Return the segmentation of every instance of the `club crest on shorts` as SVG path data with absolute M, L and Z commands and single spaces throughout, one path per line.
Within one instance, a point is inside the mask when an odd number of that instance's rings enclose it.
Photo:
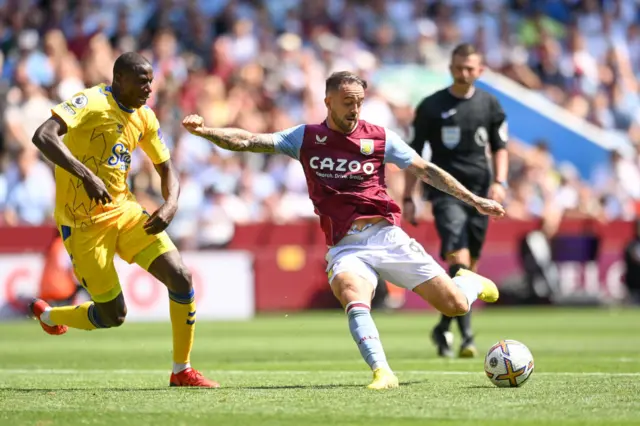
M 360 150 L 362 154 L 367 155 L 371 155 L 374 151 L 374 140 L 372 139 L 360 139 Z
M 453 149 L 459 144 L 461 132 L 460 127 L 456 126 L 443 126 L 441 129 L 441 134 L 443 145 L 449 149 Z

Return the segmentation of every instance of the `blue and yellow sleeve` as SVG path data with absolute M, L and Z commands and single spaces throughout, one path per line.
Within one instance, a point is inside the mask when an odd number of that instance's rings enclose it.
M 145 118 L 147 124 L 146 128 L 146 132 L 139 143 L 140 146 L 154 164 L 160 164 L 170 159 L 170 152 L 163 139 L 163 135 L 157 118 L 151 109 L 147 107 L 143 107 Z

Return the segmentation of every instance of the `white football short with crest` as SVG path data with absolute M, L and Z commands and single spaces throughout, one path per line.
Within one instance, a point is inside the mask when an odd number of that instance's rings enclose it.
M 433 278 L 445 274 L 444 270 L 425 250 L 417 241 L 404 232 L 402 228 L 383 221 L 368 227 L 361 231 L 347 235 L 337 244 L 329 248 L 326 258 L 328 263 L 327 270 L 330 285 L 336 275 L 343 272 L 350 272 L 361 276 L 373 286 L 374 290 L 377 286 L 379 277 L 398 286 L 411 290 L 420 284 Z

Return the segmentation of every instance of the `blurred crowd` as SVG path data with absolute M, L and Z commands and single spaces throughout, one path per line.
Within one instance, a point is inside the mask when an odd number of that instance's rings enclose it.
M 485 53 L 487 65 L 599 126 L 622 134 L 634 145 L 640 145 L 640 102 L 637 77 L 640 71 L 640 25 L 634 0 L 560 0 L 538 1 L 516 0 L 151 0 L 0 0 L 0 101 L 3 113 L 0 143 L 0 220 L 6 225 L 43 223 L 51 220 L 54 186 L 50 165 L 36 153 L 30 141 L 36 127 L 50 116 L 50 107 L 87 87 L 110 80 L 113 61 L 122 51 L 139 50 L 153 63 L 155 77 L 150 105 L 156 112 L 180 175 L 182 190 L 179 210 L 170 231 L 182 247 L 218 246 L 231 238 L 235 225 L 259 221 L 283 222 L 314 217 L 300 164 L 282 156 L 229 153 L 183 131 L 179 123 L 185 114 L 200 113 L 208 126 L 235 126 L 255 132 L 272 132 L 304 122 L 321 122 L 324 118 L 324 80 L 331 71 L 349 69 L 371 80 L 382 67 L 416 63 L 431 70 L 446 72 L 452 47 L 461 42 L 473 42 Z M 609 220 L 635 218 L 635 200 L 640 199 L 640 162 L 612 153 L 611 161 L 585 179 L 569 164 L 555 164 L 543 141 L 531 148 L 515 141 L 508 145 L 512 155 L 509 214 L 516 219 L 530 219 L 551 213 Z M 409 139 L 413 108 L 411 101 L 376 90 L 375 84 L 369 91 L 361 118 L 389 127 Z M 128 183 L 140 201 L 151 210 L 162 201 L 158 179 L 150 162 L 136 151 Z M 389 166 L 388 181 L 392 196 L 401 197 L 403 176 L 394 166 Z M 420 214 L 428 220 L 430 210 L 425 207 Z

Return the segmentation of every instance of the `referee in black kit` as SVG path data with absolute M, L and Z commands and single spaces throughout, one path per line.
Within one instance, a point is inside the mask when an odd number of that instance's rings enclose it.
M 474 83 L 483 71 L 483 56 L 470 44 L 460 44 L 452 51 L 450 70 L 454 81 L 452 85 L 423 99 L 417 108 L 414 121 L 414 137 L 411 146 L 419 153 L 423 152 L 425 143 L 429 143 L 432 153 L 431 161 L 451 174 L 478 196 L 491 198 L 502 203 L 506 195 L 508 166 L 508 156 L 506 146 L 508 135 L 505 114 L 497 99 L 487 92 L 475 87 Z M 424 184 L 424 197 L 431 202 L 437 230 L 441 241 L 441 257 L 449 264 L 449 273 L 453 278 L 462 267 L 475 271 L 488 226 L 488 218 L 460 201 Z M 443 316 L 432 332 L 432 339 L 437 346 L 439 356 L 452 357 L 452 334 L 449 330 L 452 317 Z M 473 357 L 477 354 L 470 323 L 470 313 L 464 316 L 457 317 L 462 339 L 459 355 L 463 357 Z M 404 219 L 415 225 L 415 206 L 412 196 L 417 180 L 413 174 L 406 172 L 403 205 Z M 489 165 L 488 148 L 490 148 L 493 159 L 493 172 Z

